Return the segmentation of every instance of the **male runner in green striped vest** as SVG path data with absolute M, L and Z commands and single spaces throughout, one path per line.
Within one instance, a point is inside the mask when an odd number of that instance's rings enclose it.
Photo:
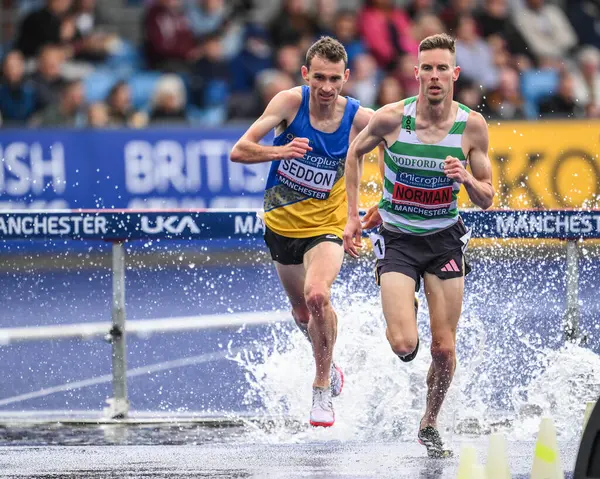
M 415 67 L 415 76 L 421 82 L 418 96 L 384 106 L 375 113 L 368 125 L 351 144 L 346 160 L 346 184 L 349 214 L 343 240 L 346 251 L 356 257 L 361 244 L 362 229 L 382 224 L 377 233 L 371 236 L 377 258 L 377 276 L 381 291 L 382 306 L 387 325 L 386 336 L 394 352 L 405 362 L 415 358 L 419 344 L 414 304 L 414 294 L 423 278 L 430 316 L 432 361 L 427 378 L 428 393 L 426 410 L 420 422 L 418 437 L 430 456 L 443 458 L 453 453 L 444 447 L 437 428 L 437 418 L 454 373 L 456 362 L 455 349 L 457 324 L 461 313 L 465 275 L 468 271 L 463 256 L 470 233 L 461 220 L 457 207 L 457 195 L 463 184 L 472 202 L 485 210 L 492 205 L 494 194 L 488 150 L 487 124 L 481 115 L 453 101 L 453 88 L 461 70 L 455 63 L 455 40 L 446 33 L 425 38 L 419 45 L 419 65 Z M 383 157 L 380 166 L 383 179 L 383 196 L 378 206 L 371 209 L 361 225 L 358 208 L 359 181 L 362 171 L 362 156 L 379 145 L 383 147 Z M 466 171 L 467 162 L 472 172 Z

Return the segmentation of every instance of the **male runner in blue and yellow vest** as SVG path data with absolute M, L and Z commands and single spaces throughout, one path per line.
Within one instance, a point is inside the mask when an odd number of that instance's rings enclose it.
M 295 321 L 312 343 L 316 367 L 310 423 L 314 426 L 333 426 L 335 419 L 331 398 L 341 392 L 343 381 L 342 371 L 333 364 L 332 356 L 337 333 L 337 318 L 330 301 L 330 289 L 341 268 L 344 254 L 342 238 L 347 216 L 347 205 L 344 177 L 346 154 L 350 143 L 367 124 L 373 112 L 359 106 L 358 101 L 339 95 L 349 76 L 346 51 L 339 41 L 324 36 L 309 48 L 301 74 L 308 85 L 279 92 L 268 105 L 263 114 L 233 147 L 231 161 L 246 163 L 272 162 L 264 198 L 266 232 L 265 238 L 281 282 L 290 300 Z M 258 144 L 273 128 L 276 136 L 271 147 Z
M 429 310 L 432 339 L 431 348 L 432 361 L 427 378 L 428 391 L 425 411 L 417 435 L 431 457 L 446 457 L 453 453 L 445 448 L 437 428 L 437 418 L 454 374 L 456 363 L 456 330 L 461 312 L 466 268 L 464 254 L 470 233 L 461 220 L 457 206 L 458 191 L 464 186 L 472 202 L 483 209 L 491 207 L 494 195 L 490 160 L 488 156 L 488 131 L 485 119 L 479 114 L 452 100 L 454 83 L 458 79 L 460 68 L 456 65 L 455 40 L 445 33 L 425 38 L 420 44 L 415 76 L 420 85 L 418 96 L 386 105 L 374 114 L 367 127 L 350 146 L 347 162 L 347 187 L 349 215 L 344 235 L 345 248 L 352 256 L 357 256 L 363 227 L 368 228 L 381 224 L 378 234 L 373 236 L 383 311 L 387 326 L 386 335 L 393 351 L 405 362 L 415 358 L 419 345 L 414 307 L 414 292 L 423 277 Z M 361 156 L 379 145 L 383 146 L 384 154 L 380 165 L 383 182 L 383 196 L 378 206 L 369 210 L 361 226 L 358 209 L 358 195 Z

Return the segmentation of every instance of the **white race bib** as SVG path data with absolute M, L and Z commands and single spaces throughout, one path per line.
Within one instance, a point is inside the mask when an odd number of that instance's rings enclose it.
M 375 254 L 378 259 L 383 259 L 385 256 L 385 245 L 384 238 L 380 234 L 374 233 L 369 233 L 369 237 L 372 243 Z
M 277 171 L 277 175 L 280 182 L 293 189 L 313 198 L 320 199 L 327 199 L 331 190 L 334 185 L 337 174 L 337 169 L 329 169 L 321 168 L 296 160 L 285 159 L 281 161 Z
M 463 244 L 462 249 L 461 247 L 463 254 L 466 250 L 471 237 L 472 231 L 471 229 L 468 229 L 466 234 L 461 237 L 460 238 L 460 239 Z

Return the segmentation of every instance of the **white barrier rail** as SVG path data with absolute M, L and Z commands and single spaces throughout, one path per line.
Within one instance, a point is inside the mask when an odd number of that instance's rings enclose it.
M 246 325 L 257 325 L 270 324 L 277 322 L 291 321 L 291 317 L 288 311 L 266 311 L 264 312 L 249 312 L 230 314 L 220 314 L 135 320 L 127 320 L 127 333 L 144 337 L 157 333 L 174 332 L 196 330 L 240 327 Z M 110 340 L 111 322 L 93 322 L 86 323 L 15 328 L 0 328 L 0 346 L 25 341 L 76 339 L 87 340 L 101 338 Z

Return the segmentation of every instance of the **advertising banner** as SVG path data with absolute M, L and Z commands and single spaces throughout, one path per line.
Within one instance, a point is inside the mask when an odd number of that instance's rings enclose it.
M 243 165 L 229 161 L 230 149 L 243 133 L 242 127 L 204 130 L 188 128 L 184 129 L 107 130 L 3 130 L 0 139 L 0 211 L 28 210 L 119 209 L 150 210 L 201 209 L 258 209 L 262 207 L 263 194 L 270 163 Z M 489 152 L 496 191 L 494 208 L 523 209 L 543 209 L 600 208 L 600 121 L 568 121 L 503 123 L 489 125 L 490 145 Z M 378 202 L 381 196 L 377 150 L 367 155 L 361 185 L 361 207 L 366 208 Z M 463 188 L 459 198 L 462 209 L 473 206 Z
M 259 238 L 263 236 L 265 229 L 262 219 L 255 211 L 195 211 L 165 210 L 160 212 L 123 210 L 82 210 L 36 211 L 32 210 L 25 212 L 0 212 L 0 240 L 29 239 L 61 239 L 118 241 L 131 240 L 164 239 L 178 240 Z M 595 239 L 600 238 L 600 211 L 547 210 L 543 211 L 519 210 L 465 210 L 461 214 L 465 223 L 475 238 Z
M 493 208 L 528 209 L 600 208 L 600 121 L 569 120 L 565 121 L 529 122 L 504 122 L 500 124 L 489 123 L 489 152 L 496 195 Z M 377 202 L 381 195 L 379 186 L 380 176 L 377 166 L 377 156 L 374 152 L 366 157 L 363 178 L 362 206 L 367 207 Z M 463 187 L 459 196 L 459 207 L 474 207 Z
M 0 136 L 0 210 L 30 209 L 119 208 L 148 209 L 257 208 L 261 206 L 269 163 L 246 165 L 229 162 L 230 149 L 244 131 L 236 129 L 200 130 L 191 129 L 137 130 L 4 130 Z

